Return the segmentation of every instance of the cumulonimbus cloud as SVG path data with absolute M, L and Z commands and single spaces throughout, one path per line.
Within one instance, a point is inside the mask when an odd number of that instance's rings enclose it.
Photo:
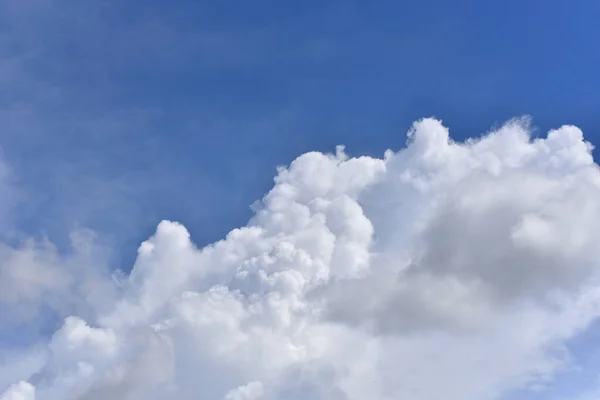
M 10 278 L 10 288 L 0 299 L 4 304 L 52 307 L 65 321 L 52 337 L 36 347 L 37 362 L 15 379 L 0 399 L 215 399 L 219 400 L 332 399 L 399 399 L 436 400 L 442 398 L 473 400 L 498 399 L 511 390 L 544 383 L 569 362 L 566 344 L 600 314 L 597 276 L 600 248 L 595 241 L 600 231 L 600 172 L 591 155 L 592 147 L 577 127 L 565 125 L 542 138 L 532 139 L 527 119 L 515 120 L 481 137 L 456 144 L 440 121 L 428 118 L 414 123 L 405 149 L 387 152 L 383 158 L 349 157 L 340 146 L 335 154 L 306 153 L 278 172 L 273 189 L 263 198 L 247 226 L 231 231 L 225 239 L 204 248 L 196 247 L 182 224 L 162 221 L 153 236 L 142 244 L 130 275 L 82 272 L 93 260 L 89 246 L 76 246 L 68 258 L 44 258 L 48 251 L 38 247 L 5 250 L 10 256 L 0 268 L 0 276 Z

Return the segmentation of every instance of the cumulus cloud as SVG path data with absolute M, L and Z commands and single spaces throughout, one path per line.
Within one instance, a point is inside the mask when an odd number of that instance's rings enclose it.
M 223 240 L 200 249 L 194 245 L 186 228 L 176 222 L 162 221 L 153 236 L 140 245 L 137 259 L 130 275 L 113 279 L 97 271 L 92 241 L 78 241 L 72 256 L 57 255 L 51 248 L 30 246 L 6 250 L 0 270 L 8 285 L 0 300 L 17 306 L 40 298 L 60 311 L 62 325 L 43 345 L 43 361 L 27 376 L 18 376 L 0 399 L 219 399 L 228 400 L 323 399 L 428 399 L 453 398 L 469 400 L 500 399 L 513 389 L 542 385 L 570 360 L 566 344 L 600 314 L 598 275 L 599 248 L 595 242 L 600 225 L 600 172 L 580 129 L 568 125 L 533 140 L 527 119 L 515 120 L 481 137 L 456 144 L 440 121 L 426 118 L 412 125 L 406 148 L 380 158 L 349 157 L 340 146 L 334 154 L 306 153 L 278 171 L 273 189 L 257 204 L 255 215 L 246 226 L 232 231 Z

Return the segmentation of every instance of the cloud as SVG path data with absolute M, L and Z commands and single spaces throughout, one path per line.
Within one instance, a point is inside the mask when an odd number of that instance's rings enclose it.
M 0 398 L 2 400 L 31 400 L 35 399 L 35 387 L 30 384 L 22 381 L 18 383 L 11 386 Z
M 82 228 L 71 233 L 71 248 L 65 252 L 60 252 L 48 239 L 38 240 L 30 238 L 16 246 L 0 245 L 0 304 L 9 310 L 0 317 L 0 329 L 11 323 L 29 321 L 38 316 L 40 311 L 51 312 L 63 317 L 74 313 L 88 317 L 92 316 L 106 305 L 107 295 L 113 296 L 116 289 L 109 279 L 110 274 L 105 263 L 106 256 L 102 251 L 102 247 L 94 241 L 94 233 Z
M 273 189 L 255 207 L 255 214 L 247 226 L 231 231 L 225 239 L 200 249 L 194 245 L 186 228 L 176 222 L 162 221 L 153 236 L 139 246 L 137 261 L 128 277 L 88 272 L 100 270 L 93 240 L 75 241 L 71 255 L 56 254 L 49 245 L 10 249 L 2 270 L 12 281 L 6 300 L 18 304 L 51 295 L 59 306 L 62 325 L 43 345 L 44 359 L 37 371 L 16 378 L 1 399 L 209 399 L 239 400 L 272 399 L 502 399 L 512 390 L 543 385 L 570 361 L 566 342 L 581 333 L 600 313 L 597 269 L 600 249 L 594 244 L 600 224 L 600 173 L 580 130 L 570 125 L 550 132 L 546 138 L 531 139 L 528 120 L 515 120 L 477 139 L 455 144 L 439 120 L 425 119 L 414 123 L 405 149 L 387 152 L 384 158 L 348 157 L 341 146 L 334 154 L 306 153 L 278 171 Z

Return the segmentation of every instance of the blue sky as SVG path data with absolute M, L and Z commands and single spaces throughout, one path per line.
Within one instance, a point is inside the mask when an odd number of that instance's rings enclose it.
M 67 244 L 68 232 L 77 225 L 92 228 L 115 247 L 113 264 L 122 268 L 132 265 L 138 243 L 148 237 L 162 218 L 183 222 L 199 245 L 215 241 L 251 217 L 250 205 L 271 188 L 276 167 L 310 150 L 331 151 L 342 143 L 350 155 L 382 155 L 387 148 L 402 149 L 411 122 L 430 115 L 442 119 L 455 139 L 481 134 L 513 117 L 530 114 L 540 134 L 564 124 L 577 124 L 591 143 L 600 143 L 600 101 L 599 2 L 578 0 L 430 1 L 255 1 L 251 2 L 71 0 L 0 0 L 0 147 L 15 179 L 17 209 L 5 217 L 6 234 L 48 234 L 59 247 Z M 584 356 L 595 349 L 596 337 L 591 332 L 574 345 L 575 353 Z M 570 391 L 568 375 L 558 388 Z
M 248 206 L 270 187 L 275 165 L 287 163 L 307 150 L 332 150 L 336 144 L 346 144 L 348 153 L 381 155 L 385 149 L 404 146 L 406 131 L 414 119 L 434 115 L 450 126 L 455 139 L 480 133 L 515 116 L 529 114 L 542 132 L 566 123 L 576 123 L 593 143 L 598 123 L 600 53 L 594 50 L 600 29 L 595 19 L 600 6 L 588 1 L 522 1 L 486 2 L 475 1 L 373 2 L 331 1 L 230 3 L 226 2 L 179 1 L 176 6 L 158 1 L 94 1 L 4 0 L 0 23 L 2 42 L 1 143 L 6 157 L 28 192 L 28 203 L 17 222 L 34 230 L 60 231 L 75 223 L 122 232 L 117 241 L 132 240 L 134 248 L 162 217 L 184 221 L 199 242 L 212 241 L 250 217 Z M 123 227 L 123 214 L 135 224 Z

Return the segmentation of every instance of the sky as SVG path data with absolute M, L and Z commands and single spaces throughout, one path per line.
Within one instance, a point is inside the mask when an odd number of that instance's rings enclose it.
M 437 399 L 444 397 L 479 400 L 596 399 L 600 393 L 598 252 L 594 243 L 600 221 L 600 175 L 592 147 L 600 143 L 598 23 L 600 4 L 588 1 L 345 1 L 276 2 L 0 0 L 0 400 L 8 400 L 192 398 L 233 400 L 284 399 Z

